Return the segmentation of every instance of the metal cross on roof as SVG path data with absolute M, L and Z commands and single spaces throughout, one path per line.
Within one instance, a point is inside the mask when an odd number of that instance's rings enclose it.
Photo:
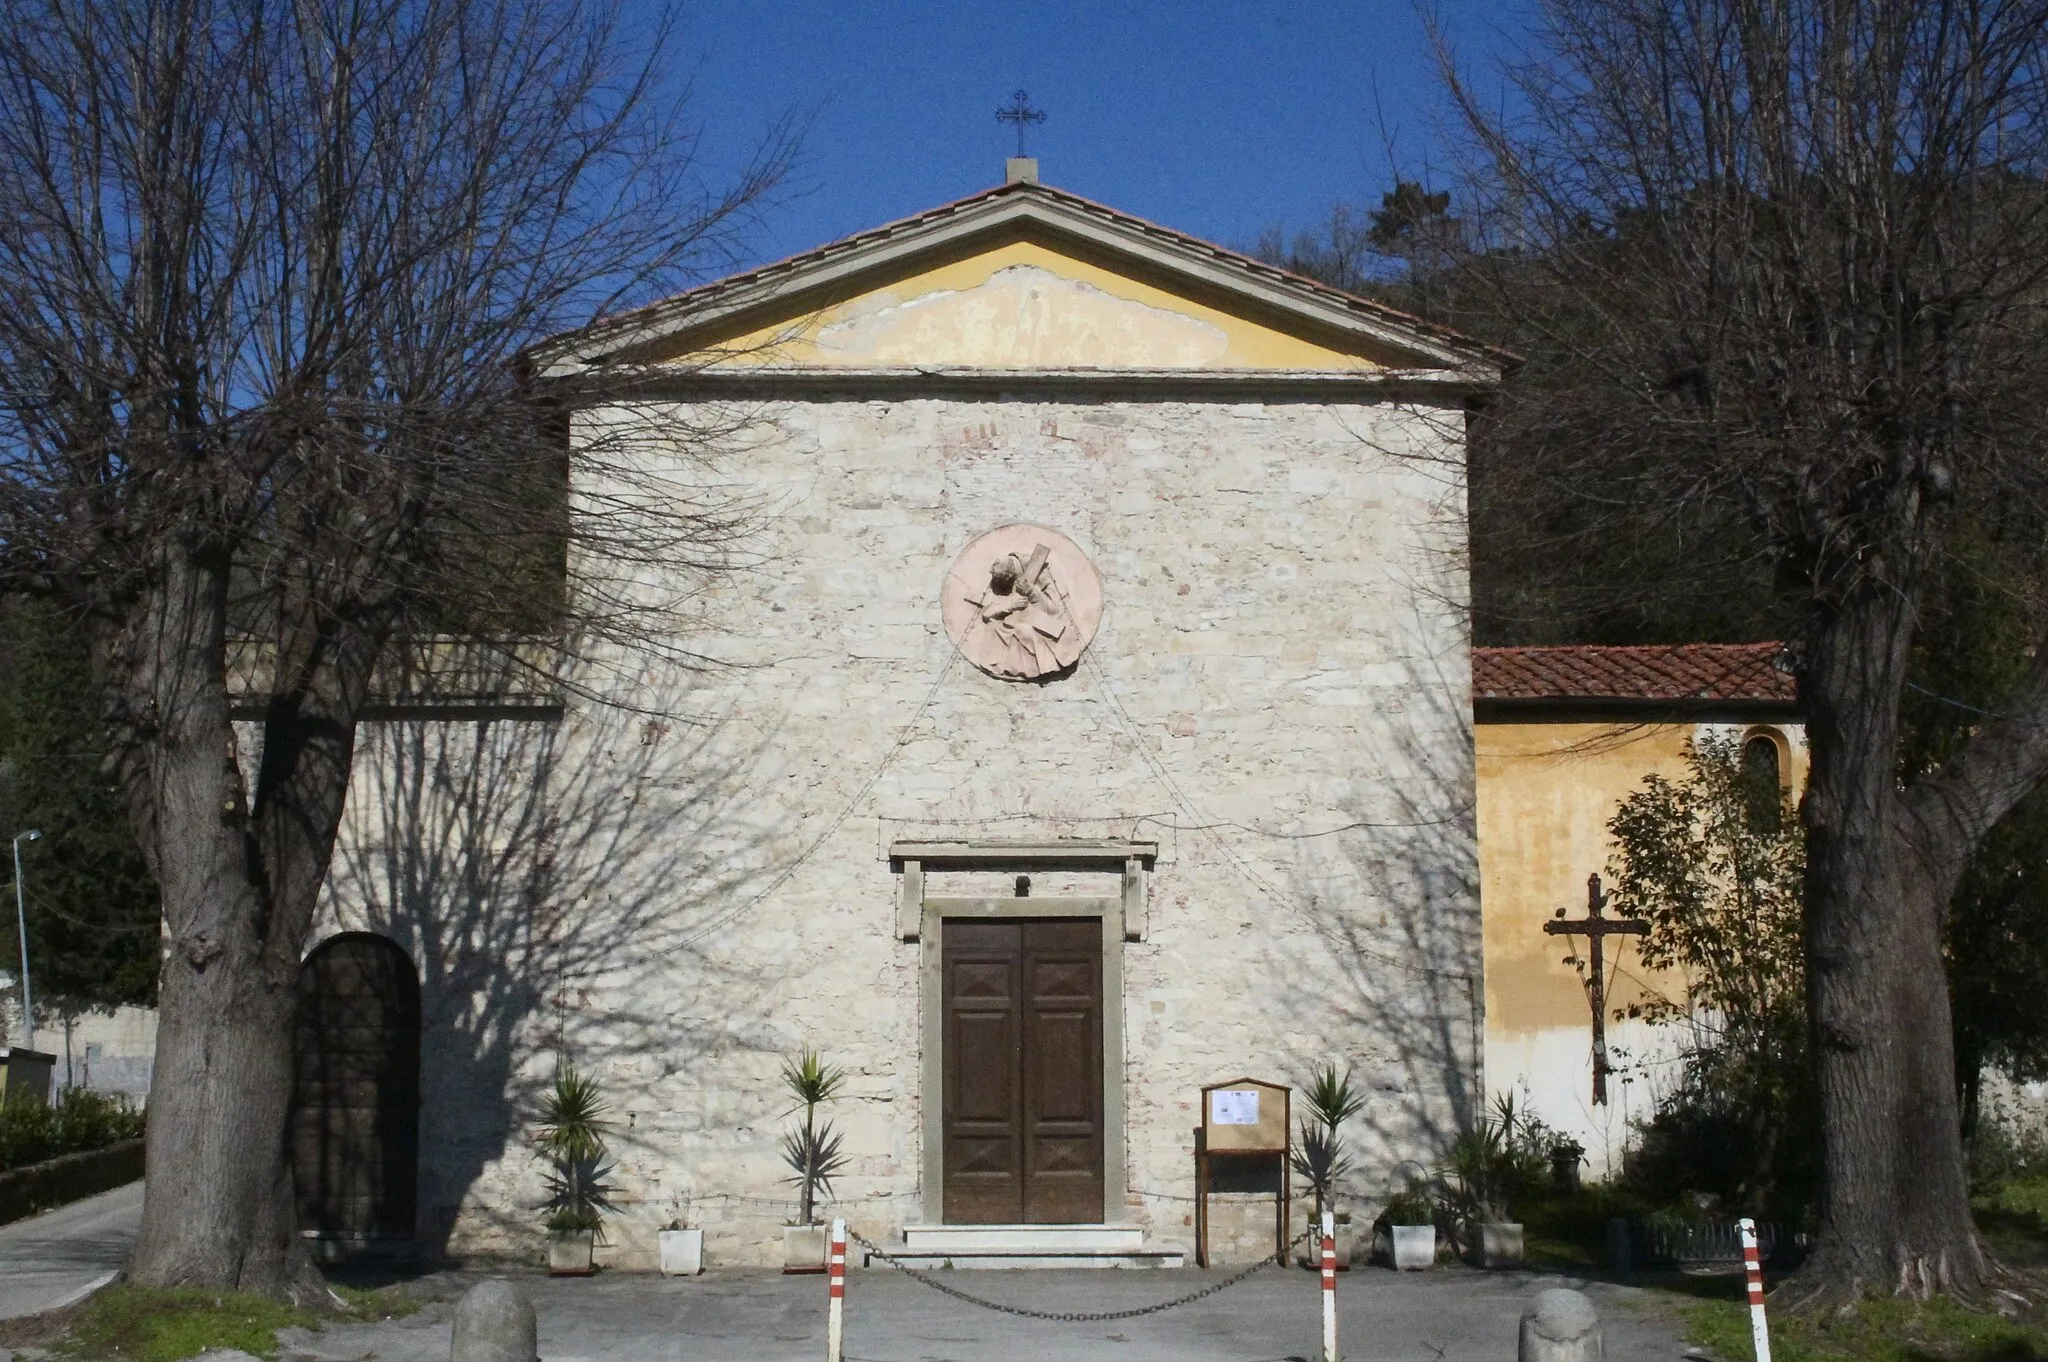
M 1043 110 L 1034 109 L 1029 106 L 1027 91 L 1020 89 L 1014 92 L 1012 104 L 998 109 L 996 113 L 997 120 L 1015 124 L 1017 137 L 1017 155 L 1020 159 L 1026 156 L 1025 143 L 1025 125 L 1044 122 L 1047 116 Z

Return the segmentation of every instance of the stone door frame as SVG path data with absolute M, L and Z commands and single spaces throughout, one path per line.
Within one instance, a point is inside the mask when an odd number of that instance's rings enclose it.
M 920 942 L 921 1152 L 920 1209 L 924 1224 L 944 1224 L 944 1006 L 943 921 L 947 918 L 1095 918 L 1101 922 L 1103 1223 L 1116 1223 L 1123 1217 L 1126 1195 L 1123 950 L 1125 942 L 1145 939 L 1146 870 L 1157 861 L 1157 842 L 1077 841 L 1057 842 L 895 842 L 889 848 L 890 861 L 901 877 L 896 933 L 903 942 Z M 1105 896 L 927 896 L 924 890 L 924 870 L 955 869 L 1024 873 L 1049 870 L 1113 870 L 1122 872 L 1121 894 Z

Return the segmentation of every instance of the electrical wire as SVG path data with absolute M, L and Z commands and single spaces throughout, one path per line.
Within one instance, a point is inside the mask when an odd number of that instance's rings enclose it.
M 748 913 L 782 886 L 832 837 L 885 773 L 903 747 L 907 746 L 924 715 L 937 696 L 954 663 L 955 651 L 948 640 L 944 645 L 943 660 L 915 711 L 864 781 L 847 799 L 822 831 L 757 894 L 701 925 L 658 953 L 665 956 L 690 946 Z
M 1082 661 L 1093 675 L 1124 728 L 1129 741 L 1182 812 L 1193 818 L 1186 830 L 1199 831 L 1238 825 L 1206 821 L 1193 801 L 1144 742 L 1136 721 L 1124 706 L 1111 681 L 1091 655 L 1084 653 Z M 1316 915 L 1289 895 L 1263 880 L 1223 837 L 1210 836 L 1210 842 L 1256 891 L 1286 906 L 1311 923 L 1318 921 Z M 1468 972 L 1438 969 L 1413 963 L 1391 953 L 1355 944 L 1351 948 L 1359 954 L 1419 977 L 1456 979 L 1470 983 L 1474 977 Z

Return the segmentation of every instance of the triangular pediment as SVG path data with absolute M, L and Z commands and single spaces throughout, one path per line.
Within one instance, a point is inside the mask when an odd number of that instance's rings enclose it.
M 540 373 L 561 376 L 622 365 L 641 371 L 885 373 L 974 373 L 1434 375 L 1482 385 L 1497 378 L 1503 356 L 1474 342 L 1384 307 L 1044 186 L 1019 182 L 736 277 L 549 342 L 533 354 Z

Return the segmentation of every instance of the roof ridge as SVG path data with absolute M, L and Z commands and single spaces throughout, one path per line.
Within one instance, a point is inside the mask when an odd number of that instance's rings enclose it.
M 732 292 L 759 285 L 902 233 L 923 227 L 1001 198 L 1038 196 L 1090 213 L 1126 230 L 1161 239 L 1190 252 L 1203 254 L 1268 282 L 1398 327 L 1425 334 L 1443 345 L 1505 364 L 1519 361 L 1511 352 L 1363 295 L 1356 294 L 1057 187 L 1033 181 L 1017 181 L 991 187 L 740 272 L 709 281 L 683 291 L 536 342 L 528 351 L 546 350 L 576 335 L 595 339 L 609 333 L 632 330 Z

